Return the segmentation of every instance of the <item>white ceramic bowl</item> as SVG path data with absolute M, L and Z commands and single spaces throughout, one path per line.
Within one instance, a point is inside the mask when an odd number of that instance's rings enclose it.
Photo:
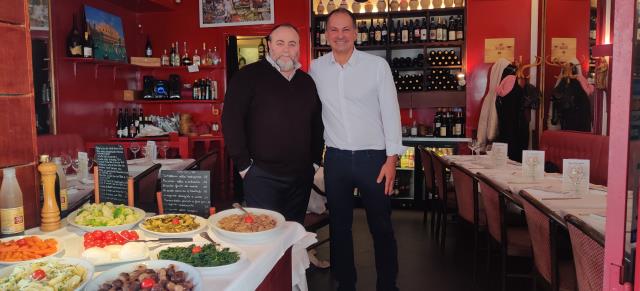
M 14 265 L 6 267 L 0 270 L 0 278 L 4 278 L 10 276 L 14 269 L 19 266 L 28 265 L 38 261 L 53 261 L 51 260 L 59 261 L 59 263 L 80 266 L 86 270 L 86 277 L 75 290 L 83 290 L 85 286 L 86 286 L 93 276 L 94 272 L 94 266 L 87 261 L 81 259 L 71 258 L 49 258 L 45 259 L 42 259 L 31 262 Z
M 135 270 L 140 265 L 144 265 L 148 268 L 156 270 L 167 267 L 171 264 L 175 265 L 177 271 L 184 271 L 187 275 L 187 280 L 191 280 L 194 284 L 194 291 L 202 291 L 204 288 L 201 276 L 197 269 L 187 264 L 175 261 L 165 260 L 149 260 L 127 264 L 112 268 L 103 272 L 97 277 L 89 282 L 86 286 L 85 291 L 96 291 L 103 283 L 117 279 L 120 273 L 125 272 L 129 273 Z
M 138 208 L 132 207 L 128 207 L 132 209 L 141 217 L 132 223 L 120 225 L 110 226 L 90 226 L 82 225 L 78 224 L 74 221 L 78 213 L 81 209 L 75 211 L 67 216 L 67 222 L 72 225 L 85 231 L 89 231 L 102 230 L 102 231 L 111 230 L 115 232 L 119 232 L 123 230 L 127 230 L 131 229 L 137 225 L 141 221 L 144 219 L 146 214 L 144 210 Z
M 238 253 L 240 258 L 237 262 L 230 264 L 221 266 L 209 267 L 194 267 L 198 270 L 203 274 L 212 275 L 228 274 L 233 272 L 239 269 L 244 263 L 248 261 L 246 255 L 242 250 L 237 247 L 227 243 L 221 242 L 220 241 L 220 245 L 216 247 L 219 249 L 223 248 L 227 248 Z M 154 260 L 159 260 L 159 255 L 160 251 L 164 250 L 170 247 L 187 247 L 193 244 L 199 246 L 203 246 L 211 242 L 201 242 L 191 242 L 171 244 L 160 247 L 151 251 L 150 258 Z
M 207 220 L 199 216 L 191 214 L 184 214 L 187 215 L 195 216 L 195 222 L 199 224 L 199 225 L 196 229 L 189 231 L 175 233 L 161 232 L 153 231 L 145 228 L 143 224 L 146 220 L 155 218 L 159 218 L 173 214 L 165 214 L 163 215 L 157 215 L 152 217 L 146 218 L 140 223 L 139 227 L 144 231 L 150 234 L 161 237 L 171 237 L 169 238 L 178 237 L 189 237 L 201 232 L 205 230 L 207 226 Z
M 244 233 L 225 230 L 219 227 L 218 223 L 221 219 L 230 215 L 236 214 L 241 215 L 245 213 L 238 209 L 230 209 L 219 212 L 209 217 L 208 221 L 212 231 L 221 237 L 234 241 L 241 242 L 257 242 L 266 240 L 275 236 L 286 220 L 280 213 L 269 210 L 257 208 L 249 208 L 245 207 L 246 210 L 254 214 L 266 214 L 271 216 L 276 222 L 276 226 L 273 228 L 265 231 Z
M 57 244 L 57 251 L 50 255 L 41 258 L 21 261 L 4 261 L 0 260 L 0 266 L 3 265 L 10 265 L 23 263 L 32 262 L 43 259 L 58 256 L 60 256 L 63 250 L 64 250 L 64 246 L 60 240 L 54 237 L 46 236 L 34 235 L 36 236 L 43 240 L 48 239 L 52 239 L 56 240 Z M 0 243 L 8 242 L 12 240 L 18 240 L 27 237 L 35 236 L 33 235 L 24 235 L 22 236 L 8 237 L 1 240 L 0 239 Z

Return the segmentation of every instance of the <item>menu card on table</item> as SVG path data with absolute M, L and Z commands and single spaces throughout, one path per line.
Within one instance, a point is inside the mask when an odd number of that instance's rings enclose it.
M 523 150 L 522 159 L 522 176 L 526 178 L 530 178 L 532 180 L 538 180 L 544 178 L 544 169 L 545 153 L 544 151 L 528 150 Z
M 210 171 L 185 171 L 163 170 L 161 179 L 162 201 L 164 213 L 186 213 L 198 215 L 207 218 L 209 215 L 209 210 L 211 206 L 211 198 Z
M 494 167 L 502 167 L 506 166 L 508 159 L 508 144 L 504 143 L 492 143 L 491 150 L 491 160 Z
M 571 192 L 577 194 L 581 194 L 588 193 L 589 189 L 590 179 L 590 160 L 574 159 L 563 159 L 563 191 L 567 192 Z
M 96 145 L 96 160 L 99 171 L 99 188 L 100 202 L 111 202 L 115 204 L 128 204 L 128 169 L 124 153 L 124 149 L 122 145 Z

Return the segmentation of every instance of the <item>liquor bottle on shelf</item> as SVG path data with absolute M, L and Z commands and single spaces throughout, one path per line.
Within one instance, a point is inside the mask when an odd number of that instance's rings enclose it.
M 202 50 L 202 54 L 201 59 L 202 65 L 212 65 L 212 60 L 211 60 L 209 55 L 207 52 L 206 48 L 206 44 L 207 43 L 203 42 Z
M 178 42 L 176 41 L 174 45 L 172 42 L 172 46 L 170 54 L 170 58 L 171 66 L 180 66 L 180 57 L 178 51 Z
M 379 20 L 377 20 L 377 23 L 375 28 L 374 29 L 374 35 L 376 44 L 382 44 L 382 31 Z
M 420 41 L 423 42 L 427 42 L 428 40 L 429 35 L 429 31 L 427 26 L 427 22 L 426 18 L 423 18 L 421 27 L 420 28 Z
M 416 20 L 415 23 L 413 31 L 413 42 L 418 43 L 422 42 L 421 33 L 421 27 L 419 23 L 419 20 Z
M 258 46 L 258 58 L 261 60 L 265 59 L 265 55 L 266 51 L 264 42 L 264 38 L 261 38 L 260 43 Z
M 198 54 L 198 50 L 196 49 L 195 48 L 194 55 L 192 57 L 192 62 L 195 66 L 196 65 L 200 66 L 201 64 L 201 58 Z
M 93 38 L 90 33 L 88 29 L 86 29 L 84 33 L 83 50 L 83 57 L 86 58 L 94 58 L 93 50 L 94 46 Z
M 168 55 L 166 49 L 163 51 L 163 55 L 161 57 L 161 66 L 169 66 L 170 64 L 170 60 Z
M 181 64 L 184 66 L 188 66 L 192 64 L 192 61 L 188 53 L 187 45 L 186 40 L 183 44 L 184 54 L 182 55 Z
M 373 19 L 370 20 L 370 25 L 368 28 L 368 35 L 369 45 L 377 45 L 376 39 L 375 36 L 375 28 L 373 24 Z
M 82 57 L 83 54 L 82 49 L 82 38 L 77 28 L 76 16 L 74 13 L 73 18 L 73 22 L 72 27 L 68 35 L 67 40 L 67 55 L 70 57 Z
M 383 21 L 381 29 L 382 42 L 383 44 L 387 44 L 388 43 L 389 33 L 389 29 L 385 18 Z
M 362 28 L 360 24 L 361 23 L 358 23 L 356 28 L 357 30 L 356 41 L 356 45 L 359 46 L 363 45 L 363 39 Z M 356 3 L 358 2 L 353 2 Z
M 463 20 L 462 16 L 459 16 L 456 24 L 456 39 L 459 40 L 463 40 L 464 38 L 464 29 Z
M 405 44 L 409 42 L 409 31 L 408 29 L 406 20 L 405 20 L 402 26 L 401 35 L 401 41 L 404 45 Z
M 431 17 L 430 19 L 429 32 L 429 40 L 430 42 L 434 42 L 437 41 L 437 26 L 434 20 L 434 17 Z
M 433 133 L 435 137 L 439 137 L 440 135 L 440 129 L 442 125 L 442 113 L 441 108 L 438 108 L 438 109 L 434 117 L 433 126 L 434 126 L 433 131 Z
M 319 45 L 321 46 L 325 46 L 327 45 L 326 36 L 326 30 L 325 28 L 326 24 L 325 22 L 321 22 L 320 26 L 319 39 Z
M 152 48 L 149 35 L 147 38 L 145 48 L 145 57 L 149 57 L 148 58 L 152 57 Z
M 408 42 L 411 43 L 415 42 L 414 37 L 414 29 L 413 20 L 411 19 L 409 20 L 408 29 Z
M 454 19 L 453 20 L 453 16 L 450 16 L 449 18 L 448 35 L 448 39 L 449 41 L 453 41 L 457 40 L 457 31 Z
M 388 35 L 389 33 L 388 42 L 389 44 L 393 44 L 396 43 L 396 38 L 397 36 L 395 27 L 393 21 L 390 21 L 389 24 Z
M 439 17 L 437 18 L 436 19 L 436 41 L 443 41 L 443 28 L 441 23 L 441 19 Z
M 441 20 L 442 24 L 441 23 L 442 29 L 442 41 L 448 41 L 448 28 L 447 21 L 445 17 L 444 16 Z
M 221 63 L 221 58 L 218 52 L 217 53 L 217 48 L 215 45 L 212 53 L 210 48 L 209 51 L 208 56 L 211 60 L 211 65 L 216 66 Z
M 139 132 L 146 126 L 144 122 L 144 115 L 143 110 L 141 107 L 139 110 L 138 120 L 139 126 L 138 124 L 138 129 L 137 131 Z

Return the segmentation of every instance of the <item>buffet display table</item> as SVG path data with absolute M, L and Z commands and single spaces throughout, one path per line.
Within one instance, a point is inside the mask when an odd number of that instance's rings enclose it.
M 206 273 L 201 274 L 203 281 L 203 290 L 263 290 L 272 290 L 275 284 L 284 289 L 280 282 L 272 282 L 288 276 L 281 276 L 290 274 L 291 281 L 290 286 L 305 291 L 307 287 L 305 271 L 309 264 L 306 248 L 317 241 L 314 233 L 307 233 L 300 224 L 293 222 L 285 222 L 270 239 L 262 241 L 244 243 L 225 241 L 209 230 L 209 234 L 215 241 L 228 243 L 242 250 L 247 257 L 240 267 L 229 273 L 224 274 Z M 38 235 L 53 236 L 61 241 L 61 245 L 64 249 L 63 257 L 81 258 L 81 254 L 84 250 L 83 243 L 83 237 L 84 231 L 69 225 L 64 218 L 62 222 L 62 228 L 52 232 L 43 232 L 38 228 L 26 230 L 26 235 Z M 94 277 L 114 266 L 114 265 L 96 267 L 96 273 Z M 155 238 L 150 234 L 146 233 L 136 227 L 138 231 L 148 238 Z M 197 234 L 193 236 L 195 241 L 205 241 Z

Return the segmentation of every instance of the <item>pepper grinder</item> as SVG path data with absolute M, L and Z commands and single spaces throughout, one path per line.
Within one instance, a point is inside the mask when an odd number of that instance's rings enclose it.
M 44 191 L 44 202 L 41 214 L 41 223 L 40 230 L 47 232 L 56 230 L 61 227 L 60 218 L 60 211 L 57 204 L 55 193 L 56 165 L 50 162 L 43 162 L 38 167 L 43 185 Z

